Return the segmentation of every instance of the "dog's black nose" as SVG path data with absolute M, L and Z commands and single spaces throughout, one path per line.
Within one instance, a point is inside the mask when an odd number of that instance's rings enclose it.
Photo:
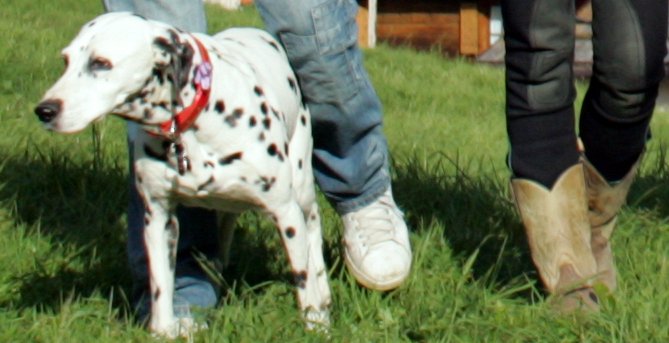
M 62 100 L 45 100 L 36 107 L 34 111 L 38 117 L 41 122 L 47 123 L 54 119 L 60 112 L 62 107 Z

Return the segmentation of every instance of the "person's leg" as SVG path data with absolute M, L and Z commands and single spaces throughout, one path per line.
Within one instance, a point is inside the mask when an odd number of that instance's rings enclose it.
M 574 14 L 573 1 L 546 1 L 542 0 L 526 1 L 502 1 L 504 22 L 506 53 L 505 57 L 506 71 L 506 105 L 507 127 L 511 148 L 509 161 L 514 177 L 533 179 L 549 189 L 564 170 L 577 163 L 579 158 L 575 128 L 573 102 L 576 94 L 573 81 L 572 60 L 574 49 Z
M 593 75 L 583 104 L 580 121 L 580 136 L 584 144 L 586 157 L 610 182 L 622 179 L 638 159 L 643 149 L 647 138 L 648 128 L 658 92 L 660 82 L 664 77 L 664 58 L 666 54 L 667 24 L 667 2 L 651 0 L 594 0 L 593 5 Z
M 206 16 L 202 0 L 175 1 L 167 0 L 102 0 L 106 11 L 111 12 L 127 11 L 141 15 L 147 18 L 164 22 L 190 32 L 206 32 Z
M 558 309 L 567 312 L 579 309 L 598 309 L 598 299 L 591 287 L 590 279 L 596 272 L 596 265 L 590 246 L 590 229 L 583 167 L 580 163 L 574 124 L 573 102 L 575 94 L 571 61 L 574 47 L 574 0 L 507 0 L 502 2 L 506 50 L 506 107 L 507 127 L 511 148 L 509 163 L 513 174 L 511 183 L 515 201 L 526 230 L 533 261 L 548 292 L 556 295 Z
M 210 259 L 218 258 L 217 231 L 215 213 L 202 209 L 179 207 L 177 213 L 180 224 L 180 232 L 176 270 L 174 307 L 177 317 L 190 316 L 190 306 L 207 307 L 214 307 L 218 300 L 218 292 L 193 256 L 200 253 Z M 148 276 L 146 254 L 143 240 L 144 218 L 144 209 L 134 184 L 133 131 L 138 128 L 133 124 L 129 124 L 129 138 L 128 142 L 130 171 L 129 179 L 128 236 L 127 248 L 129 264 L 134 285 L 133 297 L 137 307 L 138 317 L 143 319 L 148 313 L 148 297 L 143 297 L 148 291 Z M 121 0 L 103 0 L 106 11 L 126 11 L 133 12 L 151 19 L 162 21 L 190 32 L 206 32 L 206 24 L 204 8 L 201 1 Z
M 269 32 L 275 35 L 285 47 L 291 64 L 297 74 L 305 100 L 312 114 L 314 133 L 314 165 L 316 180 L 320 188 L 343 218 L 345 229 L 344 235 L 346 260 L 350 270 L 362 284 L 375 289 L 389 289 L 398 286 L 408 275 L 411 262 L 411 253 L 406 225 L 392 198 L 387 144 L 382 131 L 382 107 L 363 66 L 361 52 L 357 44 L 356 0 L 257 0 L 256 4 Z
M 583 105 L 580 121 L 580 136 L 583 141 L 592 233 L 591 244 L 598 266 L 598 280 L 612 292 L 617 288 L 616 271 L 610 241 L 616 222 L 617 214 L 624 203 L 637 170 L 642 152 L 649 134 L 649 124 L 654 107 L 659 85 L 664 76 L 664 58 L 666 51 L 668 2 L 664 1 L 642 0 L 620 0 L 608 1 L 594 0 L 593 5 L 593 53 L 594 57 L 593 74 Z

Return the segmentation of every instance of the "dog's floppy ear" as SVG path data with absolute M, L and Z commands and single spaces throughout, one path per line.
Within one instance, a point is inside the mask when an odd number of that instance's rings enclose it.
M 155 67 L 160 70 L 165 70 L 170 69 L 167 74 L 173 76 L 179 88 L 183 87 L 188 81 L 190 74 L 190 70 L 192 66 L 192 60 L 194 53 L 194 49 L 186 40 L 182 40 L 177 32 L 173 29 L 169 29 L 161 35 L 158 35 L 153 42 Z
M 161 36 L 154 39 L 153 44 L 154 59 L 155 67 L 159 69 L 164 69 L 168 67 L 175 52 L 175 49 L 172 45 L 168 38 Z

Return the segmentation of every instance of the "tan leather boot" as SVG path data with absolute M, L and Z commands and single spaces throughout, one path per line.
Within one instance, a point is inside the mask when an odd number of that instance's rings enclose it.
M 592 164 L 583 158 L 586 186 L 588 196 L 589 220 L 591 227 L 591 245 L 593 254 L 597 263 L 597 281 L 604 285 L 612 293 L 617 289 L 616 271 L 610 241 L 611 236 L 615 226 L 618 212 L 624 204 L 631 185 L 638 169 L 641 158 L 637 161 L 623 179 L 612 184 L 605 180 Z
M 533 261 L 548 292 L 555 296 L 557 308 L 562 312 L 572 312 L 576 310 L 595 311 L 599 309 L 598 299 L 592 288 L 592 281 L 597 271 L 597 265 L 591 249 L 591 231 L 589 222 L 583 166 L 579 163 L 569 168 L 560 176 L 551 190 L 536 182 L 525 179 L 512 179 L 511 184 L 517 207 L 525 227 Z

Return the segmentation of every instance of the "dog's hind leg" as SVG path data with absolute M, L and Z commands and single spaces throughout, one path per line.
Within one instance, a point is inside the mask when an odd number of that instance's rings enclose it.
M 306 323 L 307 330 L 326 330 L 329 325 L 329 311 L 330 295 L 329 288 L 324 292 L 318 284 L 318 274 L 324 270 L 316 270 L 317 263 L 313 263 L 323 259 L 321 251 L 316 252 L 310 245 L 310 235 L 301 210 L 295 200 L 274 208 L 267 208 L 275 221 L 288 256 L 294 278 L 299 306 Z
M 308 212 L 304 211 L 307 229 L 309 256 L 308 262 L 309 264 L 308 270 L 315 270 L 316 287 L 318 287 L 318 291 L 322 298 L 322 307 L 325 312 L 331 304 L 331 292 L 329 286 L 327 269 L 324 261 L 323 252 L 323 241 L 321 221 L 319 213 L 319 208 L 317 203 L 313 201 Z

